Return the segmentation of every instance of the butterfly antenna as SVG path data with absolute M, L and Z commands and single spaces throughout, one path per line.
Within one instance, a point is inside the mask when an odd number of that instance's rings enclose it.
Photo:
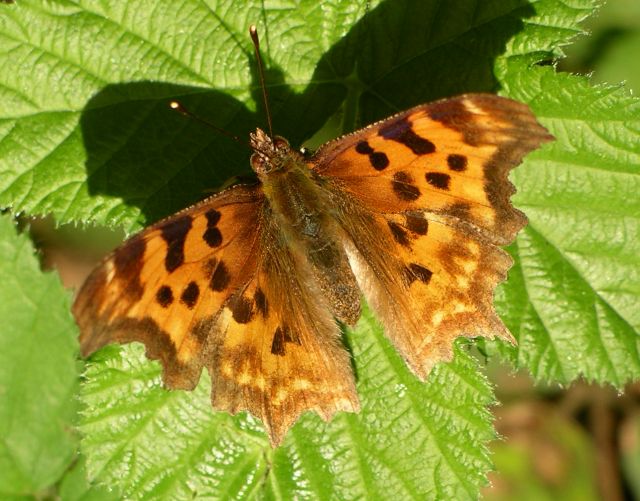
M 168 104 L 170 108 L 185 116 L 195 120 L 211 128 L 217 132 L 226 136 L 241 144 L 246 145 L 246 142 L 241 140 L 240 138 L 234 135 L 223 129 L 218 127 L 196 115 L 190 111 L 186 108 L 180 102 L 176 101 L 172 101 Z
M 258 66 L 258 70 L 262 91 L 265 110 L 269 131 L 269 136 L 273 139 L 273 133 L 271 115 L 268 102 L 269 102 L 265 81 L 263 65 L 260 50 L 259 39 L 256 26 L 252 24 L 249 28 L 250 35 L 253 42 L 255 54 Z

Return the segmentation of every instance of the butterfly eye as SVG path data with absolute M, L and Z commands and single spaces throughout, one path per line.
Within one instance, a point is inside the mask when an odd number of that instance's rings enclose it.
M 263 174 L 267 172 L 268 163 L 265 157 L 255 152 L 251 157 L 250 162 L 252 169 L 258 174 Z
M 287 149 L 290 147 L 288 141 L 285 139 L 281 137 L 277 136 L 275 136 L 273 140 L 273 144 L 276 150 L 282 150 Z
M 312 153 L 310 149 L 305 147 L 301 147 L 299 150 L 299 152 L 304 156 L 302 157 L 308 158 L 312 156 Z

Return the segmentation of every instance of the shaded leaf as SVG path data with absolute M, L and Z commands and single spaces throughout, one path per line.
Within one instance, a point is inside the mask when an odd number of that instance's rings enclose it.
M 243 7 L 231 0 L 194 1 L 140 0 L 134 4 L 82 1 L 71 4 L 25 0 L 17 4 L 1 6 L 0 29 L 3 110 L 0 115 L 0 204 L 33 214 L 52 213 L 59 222 L 88 221 L 137 229 L 203 198 L 232 175 L 249 173 L 247 149 L 168 109 L 168 100 L 177 98 L 199 115 L 241 137 L 265 122 L 247 25 L 258 21 L 268 68 L 266 75 L 276 131 L 297 145 L 312 135 L 337 111 L 344 115 L 333 137 L 413 105 L 462 92 L 496 90 L 501 85 L 494 75 L 493 60 L 504 53 L 550 57 L 555 45 L 578 32 L 577 23 L 591 6 L 591 1 L 577 0 L 570 9 L 563 2 L 515 0 L 477 3 L 469 0 L 444 5 L 436 1 L 399 0 L 358 5 L 346 1 L 320 4 L 309 0 L 296 3 L 295 8 L 264 8 L 250 1 Z

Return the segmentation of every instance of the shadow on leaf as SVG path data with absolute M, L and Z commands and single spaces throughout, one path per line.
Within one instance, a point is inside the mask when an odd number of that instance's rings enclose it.
M 361 18 L 346 35 L 331 47 L 318 62 L 313 75 L 301 94 L 286 84 L 286 73 L 267 61 L 266 77 L 275 133 L 288 138 L 294 148 L 310 137 L 337 113 L 343 113 L 341 130 L 332 130 L 328 135 L 335 136 L 420 103 L 464 92 L 495 91 L 499 85 L 492 72 L 495 58 L 504 52 L 507 41 L 522 28 L 522 20 L 535 12 L 525 1 L 513 1 L 480 8 L 475 1 L 468 0 L 450 5 L 434 0 L 396 0 L 384 2 Z M 230 176 L 249 174 L 249 149 L 167 108 L 169 100 L 177 99 L 198 116 L 244 139 L 257 126 L 266 128 L 255 62 L 251 50 L 239 50 L 228 58 L 249 58 L 253 82 L 248 82 L 254 102 L 259 103 L 257 114 L 230 95 L 216 90 L 181 86 L 163 82 L 142 81 L 108 85 L 87 104 L 80 122 L 87 154 L 87 180 L 91 195 L 121 198 L 124 204 L 110 213 L 113 222 L 130 221 L 131 207 L 140 212 L 139 224 L 148 224 L 202 199 L 221 186 Z

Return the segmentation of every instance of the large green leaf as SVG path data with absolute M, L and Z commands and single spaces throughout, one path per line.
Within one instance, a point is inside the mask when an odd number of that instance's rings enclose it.
M 82 430 L 85 435 L 83 443 L 93 475 L 123 487 L 126 499 L 146 497 L 167 499 L 220 498 L 234 499 L 261 496 L 278 499 L 383 499 L 392 491 L 403 498 L 475 499 L 490 463 L 485 443 L 494 437 L 488 405 L 494 400 L 486 379 L 478 372 L 478 364 L 465 350 L 457 349 L 455 361 L 438 367 L 424 385 L 405 369 L 404 363 L 388 344 L 375 320 L 367 312 L 349 338 L 357 364 L 362 411 L 358 414 L 341 414 L 325 425 L 317 416 L 308 414 L 291 430 L 282 446 L 273 452 L 258 422 L 247 416 L 232 417 L 225 413 L 211 413 L 208 377 L 193 393 L 164 391 L 160 386 L 159 366 L 145 361 L 142 349 L 104 350 L 89 368 L 83 398 L 87 406 Z
M 502 351 L 516 366 L 528 368 L 536 378 L 567 383 L 582 375 L 592 380 L 611 383 L 618 387 L 640 376 L 640 200 L 640 101 L 622 89 L 589 86 L 583 78 L 559 75 L 547 68 L 532 69 L 512 60 L 503 66 L 506 91 L 517 98 L 529 100 L 536 113 L 557 139 L 556 143 L 533 155 L 513 176 L 520 190 L 514 201 L 528 214 L 529 224 L 518 237 L 514 250 L 518 263 L 498 300 L 502 316 L 519 342 L 517 347 L 502 347 Z
M 276 131 L 298 145 L 327 123 L 322 135 L 333 136 L 420 102 L 467 91 L 498 91 L 530 103 L 544 124 L 557 136 L 558 142 L 530 156 L 514 177 L 520 192 L 516 200 L 532 221 L 513 248 L 518 261 L 499 297 L 500 312 L 521 342 L 520 347 L 490 346 L 539 377 L 567 382 L 579 374 L 619 384 L 640 374 L 638 351 L 637 153 L 637 102 L 618 90 L 589 88 L 582 80 L 557 76 L 551 68 L 532 68 L 532 64 L 561 54 L 560 47 L 580 32 L 579 23 L 595 6 L 592 0 L 474 1 L 398 0 L 368 3 L 303 1 L 277 4 L 214 0 L 142 0 L 135 2 L 41 2 L 24 0 L 15 5 L 0 4 L 0 94 L 0 205 L 35 214 L 52 212 L 58 220 L 120 225 L 129 232 L 199 199 L 230 176 L 248 172 L 247 150 L 168 110 L 167 101 L 176 97 L 199 115 L 242 137 L 265 121 L 246 25 L 257 21 L 263 34 L 269 92 Z M 255 420 L 210 412 L 207 380 L 193 393 L 167 393 L 159 388 L 157 366 L 141 360 L 141 350 L 106 350 L 95 357 L 85 387 L 84 449 L 91 477 L 119 487 L 129 498 L 246 497 L 286 498 L 387 497 L 390 490 L 405 498 L 475 498 L 489 466 L 484 443 L 492 437 L 486 406 L 493 398 L 474 362 L 460 349 L 453 363 L 439 367 L 424 385 L 411 376 L 368 315 L 349 336 L 364 410 L 358 415 L 340 415 L 326 426 L 313 416 L 304 416 L 279 450 L 271 451 Z
M 296 145 L 309 137 L 342 106 L 345 114 L 342 130 L 332 130 L 333 136 L 418 103 L 462 92 L 497 90 L 501 84 L 494 75 L 493 60 L 502 53 L 550 55 L 558 44 L 578 31 L 577 22 L 591 6 L 591 0 L 577 0 L 571 8 L 556 0 L 531 3 L 526 0 L 479 2 L 466 0 L 444 5 L 436 1 L 399 0 L 368 4 L 305 1 L 262 8 L 259 3 L 228 0 L 142 0 L 134 2 L 48 2 L 24 0 L 15 5 L 2 5 L 0 21 L 2 111 L 0 117 L 0 204 L 34 214 L 53 213 L 59 222 L 86 221 L 120 225 L 131 231 L 200 199 L 232 175 L 248 172 L 248 150 L 167 109 L 167 100 L 177 97 L 201 116 L 242 137 L 265 121 L 264 112 L 253 113 L 261 100 L 247 27 L 251 21 L 260 24 L 268 65 L 267 78 L 276 131 Z
M 74 335 L 73 321 L 69 312 L 70 301 L 57 276 L 51 273 L 42 274 L 27 235 L 17 235 L 12 219 L 6 215 L 0 215 L 0 314 L 3 320 L 0 335 L 0 497 L 35 495 L 58 479 L 72 461 L 76 446 L 76 437 L 73 430 L 77 405 L 76 396 L 78 388 L 76 364 L 77 344 Z

